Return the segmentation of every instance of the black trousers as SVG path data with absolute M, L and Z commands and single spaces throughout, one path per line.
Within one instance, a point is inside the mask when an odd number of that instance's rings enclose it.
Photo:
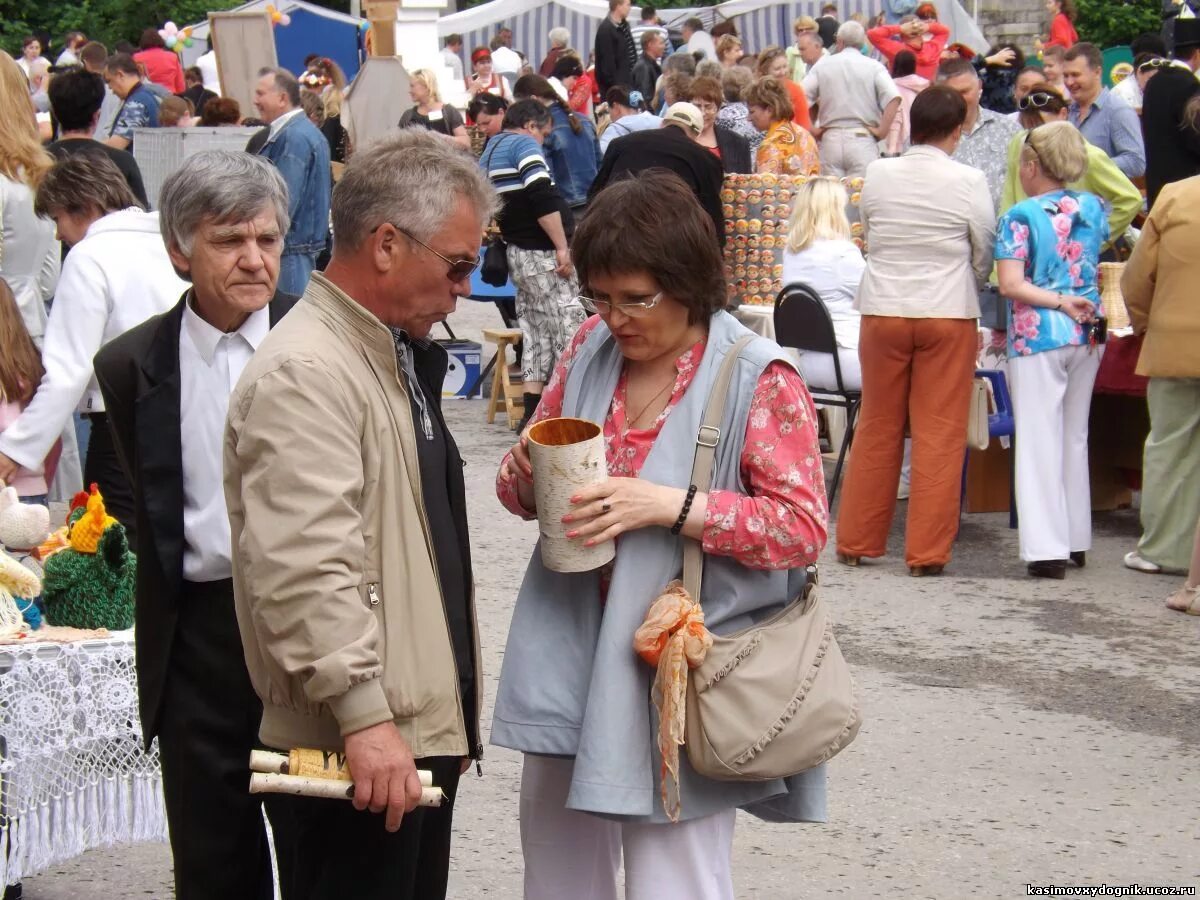
M 274 834 L 282 897 L 292 900 L 444 900 L 447 891 L 453 807 L 460 775 L 461 758 L 439 757 L 416 761 L 419 768 L 432 770 L 434 785 L 443 789 L 448 800 L 441 808 L 419 808 L 405 816 L 397 833 L 386 832 L 383 813 L 356 810 L 349 801 L 268 794 L 265 801 Z
M 199 584 L 185 583 L 165 686 L 158 739 L 178 900 L 270 900 L 273 894 L 273 876 L 259 795 L 249 795 L 249 755 L 256 743 L 263 708 L 249 681 L 234 610 L 231 580 Z
M 83 466 L 84 490 L 89 489 L 91 484 L 96 483 L 104 499 L 107 512 L 121 523 L 125 528 L 130 546 L 136 546 L 136 513 L 132 486 L 120 462 L 105 413 L 95 413 L 86 415 L 91 425 L 91 432 L 86 459 Z

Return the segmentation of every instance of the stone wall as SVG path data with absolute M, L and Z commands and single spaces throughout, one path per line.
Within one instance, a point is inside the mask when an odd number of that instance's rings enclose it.
M 979 0 L 979 25 L 992 45 L 1003 42 L 1015 43 L 1028 54 L 1032 53 L 1034 41 L 1048 32 L 1048 20 L 1044 0 Z M 964 6 L 969 15 L 973 10 L 971 0 L 965 0 Z

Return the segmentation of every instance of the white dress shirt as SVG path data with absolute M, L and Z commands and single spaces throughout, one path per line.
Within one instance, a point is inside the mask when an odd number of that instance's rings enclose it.
M 190 295 L 184 310 L 179 342 L 180 370 L 180 420 L 184 498 L 184 579 L 194 582 L 210 582 L 231 577 L 231 535 L 223 489 L 223 439 L 230 395 L 249 360 L 269 331 L 269 311 L 266 307 L 251 314 L 236 332 L 222 333 L 194 312 Z
M 297 107 L 282 114 L 270 123 L 269 130 L 269 140 L 274 140 L 282 130 L 290 121 L 303 113 L 302 107 Z

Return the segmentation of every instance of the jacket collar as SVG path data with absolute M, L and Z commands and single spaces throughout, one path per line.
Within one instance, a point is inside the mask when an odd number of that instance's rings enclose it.
M 392 333 L 378 318 L 330 281 L 321 272 L 314 272 L 305 293 L 305 298 L 314 304 L 318 309 L 332 324 L 349 332 L 367 348 L 385 358 L 392 369 L 396 371 L 397 363 Z

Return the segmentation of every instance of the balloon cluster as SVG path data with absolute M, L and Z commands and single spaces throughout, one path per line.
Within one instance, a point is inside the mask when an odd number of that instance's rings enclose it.
M 183 49 L 192 47 L 194 43 L 192 36 L 192 27 L 188 26 L 182 29 L 178 28 L 174 22 L 169 21 L 157 32 L 164 41 L 167 48 L 176 52 L 182 52 Z
M 285 27 L 291 24 L 291 19 L 289 14 L 279 11 L 273 4 L 268 4 L 266 10 L 269 16 L 273 26 L 280 25 Z

